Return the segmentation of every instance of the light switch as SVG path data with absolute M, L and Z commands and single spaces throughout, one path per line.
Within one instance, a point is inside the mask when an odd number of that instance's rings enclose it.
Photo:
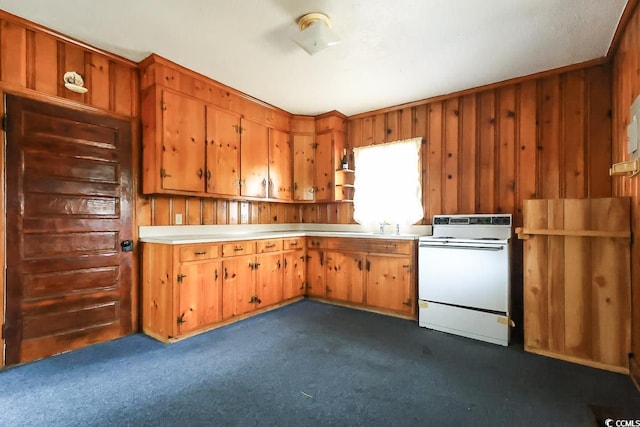
M 182 214 L 178 213 L 179 214 L 175 214 L 175 225 L 182 225 Z
M 629 124 L 627 127 L 627 151 L 629 155 L 629 160 L 634 160 L 640 156 L 639 143 L 638 138 L 640 133 L 638 128 L 640 120 L 640 96 L 635 99 L 635 100 L 631 106 L 630 111 L 630 116 Z

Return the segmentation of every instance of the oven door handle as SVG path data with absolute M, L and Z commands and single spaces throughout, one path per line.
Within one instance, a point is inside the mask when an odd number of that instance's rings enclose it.
M 429 248 L 452 249 L 474 250 L 493 251 L 501 251 L 504 249 L 504 245 L 496 246 L 480 246 L 472 245 L 474 246 L 453 245 L 449 244 L 443 245 L 436 245 L 425 243 L 420 243 L 419 248 Z

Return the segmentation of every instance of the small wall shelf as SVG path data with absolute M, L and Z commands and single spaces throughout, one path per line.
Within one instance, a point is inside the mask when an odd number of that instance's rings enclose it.
M 353 169 L 336 169 L 335 174 L 335 185 L 334 200 L 337 202 L 353 202 L 355 188 L 354 183 L 355 177 Z

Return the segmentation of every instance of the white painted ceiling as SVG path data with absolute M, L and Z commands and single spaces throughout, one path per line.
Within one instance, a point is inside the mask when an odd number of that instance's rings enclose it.
M 293 113 L 314 115 L 334 110 L 350 115 L 466 89 L 602 57 L 606 54 L 627 0 L 277 0 L 4 0 L 0 0 L 0 8 L 126 58 L 139 61 L 153 52 L 266 102 Z M 296 19 L 308 12 L 323 12 L 331 18 L 334 29 L 344 41 L 311 57 L 291 40 L 297 31 Z

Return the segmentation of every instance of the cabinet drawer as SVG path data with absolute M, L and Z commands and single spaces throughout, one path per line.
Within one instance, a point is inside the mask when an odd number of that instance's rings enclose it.
M 274 252 L 281 251 L 283 247 L 283 241 L 280 239 L 273 240 L 260 240 L 256 242 L 257 248 L 257 253 Z
M 348 251 L 355 251 L 373 253 L 396 254 L 411 254 L 415 245 L 415 241 L 406 241 L 386 239 L 368 239 L 346 238 L 335 238 L 331 239 L 328 239 L 326 246 L 329 249 L 334 249 Z
M 217 258 L 219 255 L 219 246 L 216 244 L 206 244 L 201 245 L 192 245 L 181 247 L 179 249 L 179 258 L 181 262 Z
M 283 240 L 283 248 L 284 250 L 288 250 L 303 249 L 304 247 L 304 238 L 289 238 Z
M 325 239 L 321 238 L 314 238 L 310 237 L 312 238 L 307 238 L 307 247 L 310 248 L 324 248 L 326 243 L 325 244 Z
M 240 242 L 232 242 L 226 243 L 222 245 L 222 256 L 225 257 L 254 254 L 255 241 L 242 241 Z

